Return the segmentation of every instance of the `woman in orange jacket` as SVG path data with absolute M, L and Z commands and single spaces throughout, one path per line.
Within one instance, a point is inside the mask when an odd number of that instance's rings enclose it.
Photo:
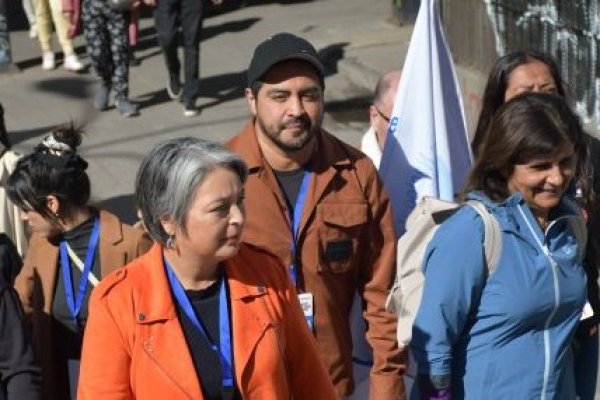
M 90 315 L 84 340 L 78 400 L 103 399 L 261 399 L 335 399 L 333 386 L 320 359 L 292 285 L 284 268 L 275 257 L 260 249 L 240 243 L 245 217 L 243 206 L 243 183 L 247 176 L 246 166 L 240 158 L 219 145 L 196 138 L 177 138 L 159 145 L 146 156 L 137 175 L 136 196 L 145 226 L 156 243 L 150 252 L 109 276 L 93 293 L 90 304 Z

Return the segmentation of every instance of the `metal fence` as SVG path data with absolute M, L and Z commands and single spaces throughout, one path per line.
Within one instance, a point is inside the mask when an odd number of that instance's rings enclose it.
M 497 56 L 516 49 L 534 49 L 546 52 L 554 56 L 560 64 L 563 78 L 569 90 L 570 97 L 574 100 L 577 110 L 587 123 L 591 124 L 598 130 L 600 126 L 600 68 L 598 64 L 600 53 L 600 0 L 443 0 L 443 16 L 453 53 L 458 62 L 473 66 L 487 72 Z

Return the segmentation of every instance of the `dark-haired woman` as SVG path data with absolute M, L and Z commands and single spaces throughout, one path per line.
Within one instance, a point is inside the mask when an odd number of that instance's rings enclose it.
M 539 92 L 556 94 L 561 97 L 565 97 L 565 92 L 557 64 L 550 56 L 540 52 L 527 50 L 511 52 L 499 58 L 493 66 L 489 74 L 487 83 L 484 91 L 481 110 L 472 143 L 473 151 L 476 157 L 481 147 L 494 114 L 504 103 L 519 94 L 527 92 Z
M 80 133 L 70 126 L 56 129 L 39 144 L 32 153 L 21 158 L 8 181 L 7 190 L 12 201 L 19 206 L 31 232 L 30 248 L 24 261 L 24 266 L 15 283 L 26 313 L 31 319 L 34 348 L 42 366 L 44 399 L 75 399 L 76 386 L 82 339 L 87 319 L 87 305 L 91 289 L 102 277 L 146 251 L 152 245 L 144 232 L 123 224 L 116 216 L 89 206 L 90 182 L 86 172 L 87 162 L 78 155 L 76 150 L 81 141 Z
M 581 179 L 578 166 L 585 161 L 586 151 L 583 132 L 579 119 L 562 99 L 556 95 L 531 93 L 519 96 L 502 105 L 491 122 L 487 138 L 482 147 L 467 184 L 467 198 L 480 199 L 498 221 L 502 232 L 502 253 L 495 269 L 488 277 L 482 248 L 483 224 L 477 213 L 469 207 L 464 207 L 444 222 L 428 245 L 423 266 L 425 281 L 421 304 L 414 323 L 411 350 L 418 362 L 419 382 L 421 399 L 576 399 L 571 342 L 586 300 L 586 280 L 582 262 L 586 231 L 580 208 L 564 194 L 573 180 Z
M 570 190 L 571 197 L 578 195 L 578 200 L 586 209 L 589 239 L 584 264 L 587 276 L 588 304 L 580 322 L 576 335 L 575 347 L 576 351 L 576 360 L 575 364 L 578 395 L 583 399 L 594 398 L 599 360 L 598 353 L 598 324 L 600 320 L 600 296 L 598 284 L 598 277 L 600 265 L 600 237 L 597 233 L 600 228 L 600 201 L 597 197 L 600 192 L 600 141 L 589 135 L 585 135 L 588 147 L 588 165 L 581 165 L 582 170 L 581 174 L 592 179 L 575 182 Z M 478 154 L 486 138 L 493 115 L 505 102 L 520 94 L 528 92 L 537 92 L 552 93 L 564 98 L 568 97 L 566 89 L 560 75 L 559 67 L 552 57 L 547 54 L 530 50 L 519 50 L 507 54 L 499 58 L 491 69 L 483 96 L 482 107 L 472 145 L 474 155 Z M 577 194 L 576 186 L 580 189 Z

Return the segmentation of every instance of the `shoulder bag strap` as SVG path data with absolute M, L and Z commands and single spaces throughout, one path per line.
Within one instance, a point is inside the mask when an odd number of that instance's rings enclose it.
M 493 273 L 499 261 L 502 251 L 502 232 L 498 221 L 487 209 L 480 201 L 474 200 L 468 200 L 466 203 L 474 209 L 482 218 L 484 225 L 484 249 L 486 260 L 486 264 L 489 274 Z

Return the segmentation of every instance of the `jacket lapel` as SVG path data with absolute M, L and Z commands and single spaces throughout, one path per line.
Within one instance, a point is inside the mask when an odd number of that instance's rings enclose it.
M 58 245 L 53 244 L 44 238 L 38 237 L 34 245 L 33 241 L 29 250 L 33 249 L 39 256 L 38 258 L 34 263 L 35 268 L 34 273 L 38 276 L 34 276 L 34 279 L 42 286 L 43 300 L 43 304 L 42 306 L 45 313 L 51 314 L 52 300 L 54 296 L 54 290 L 58 273 L 59 253 Z
M 234 356 L 234 367 L 238 384 L 242 388 L 244 372 L 259 342 L 266 332 L 273 324 L 263 299 L 267 294 L 267 287 L 259 282 L 248 282 L 249 278 L 238 276 L 237 269 L 245 267 L 236 265 L 233 261 L 227 264 L 227 276 L 230 293 L 232 333 L 232 337 Z
M 147 355 L 165 375 L 169 377 L 178 388 L 190 399 L 196 399 L 201 397 L 200 383 L 197 376 L 189 350 L 178 319 L 172 318 L 161 322 L 157 321 L 148 324 L 148 329 L 143 331 L 142 346 Z
M 100 211 L 100 240 L 99 244 L 101 277 L 103 277 L 112 271 L 122 266 L 126 263 L 125 254 L 123 251 L 119 251 L 117 244 L 123 241 L 123 235 L 121 223 L 116 216 L 104 211 Z
M 299 236 L 302 234 L 308 221 L 316 211 L 317 206 L 327 190 L 336 191 L 341 190 L 335 186 L 345 184 L 337 179 L 339 168 L 344 168 L 351 165 L 347 155 L 339 152 L 332 141 L 325 135 L 330 135 L 322 130 L 317 134 L 318 144 L 317 152 L 320 155 L 312 158 L 309 168 L 312 173 L 312 181 L 310 185 L 307 200 L 301 220 Z
M 155 244 L 149 252 L 148 257 L 148 278 L 143 291 L 139 292 L 140 300 L 135 311 L 136 323 L 140 324 L 142 335 L 141 339 L 143 348 L 147 355 L 174 383 L 178 387 L 191 399 L 201 398 L 201 389 L 186 340 L 179 322 L 166 275 L 163 267 L 161 246 Z

